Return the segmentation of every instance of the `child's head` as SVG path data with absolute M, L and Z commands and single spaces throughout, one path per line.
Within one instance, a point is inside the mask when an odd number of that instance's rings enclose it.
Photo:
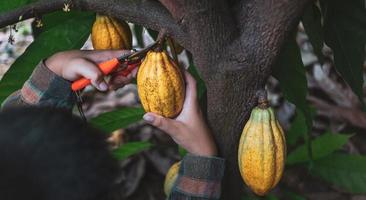
M 106 135 L 88 126 L 79 119 L 66 111 L 57 110 L 50 108 L 17 108 L 19 109 L 7 110 L 0 113 L 0 200 L 23 200 L 28 199 L 33 200 L 104 200 L 111 191 L 116 177 L 118 173 L 118 166 L 117 162 L 110 153 L 106 141 Z

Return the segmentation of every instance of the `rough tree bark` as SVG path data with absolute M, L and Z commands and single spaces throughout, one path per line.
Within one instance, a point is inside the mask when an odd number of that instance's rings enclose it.
M 286 36 L 295 28 L 306 5 L 311 0 L 189 0 L 160 0 L 160 2 L 152 0 L 72 0 L 72 9 L 90 10 L 111 15 L 157 30 L 163 28 L 182 45 L 193 54 L 195 62 L 207 86 L 208 113 L 208 121 L 213 131 L 222 156 L 227 159 L 226 173 L 224 178 L 222 199 L 230 200 L 239 198 L 243 191 L 243 184 L 237 166 L 237 150 L 240 134 L 252 108 L 256 103 L 255 93 L 259 89 L 263 88 Z M 0 27 L 17 22 L 19 15 L 23 15 L 23 19 L 54 11 L 62 8 L 64 0 L 54 0 L 52 1 L 43 1 L 0 15 Z

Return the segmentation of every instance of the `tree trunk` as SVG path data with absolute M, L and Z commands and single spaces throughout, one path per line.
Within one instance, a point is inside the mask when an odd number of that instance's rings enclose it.
M 240 64 L 227 61 L 222 61 L 216 64 L 212 63 L 209 63 L 217 68 L 236 69 L 234 70 L 209 74 L 202 74 L 206 84 L 207 90 L 207 114 L 209 123 L 214 135 L 216 142 L 219 147 L 220 155 L 226 159 L 225 177 L 222 183 L 222 199 L 238 199 L 242 197 L 244 190 L 244 185 L 237 164 L 237 152 L 239 143 L 239 139 L 243 128 L 250 114 L 251 110 L 256 104 L 256 95 L 257 90 L 262 89 L 265 83 L 266 77 L 253 75 L 254 73 L 251 69 L 253 68 L 243 68 Z M 224 55 L 228 55 L 226 51 Z M 267 76 L 270 74 L 267 71 Z

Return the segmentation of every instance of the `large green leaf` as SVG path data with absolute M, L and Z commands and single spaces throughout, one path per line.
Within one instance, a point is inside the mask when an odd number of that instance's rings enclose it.
M 8 96 L 15 91 L 21 88 L 23 84 L 28 78 L 36 65 L 43 59 L 48 57 L 56 52 L 73 49 L 79 49 L 85 42 L 89 35 L 94 18 L 94 14 L 90 13 L 72 12 L 68 13 L 60 12 L 56 12 L 43 17 L 44 29 L 40 35 L 36 39 L 17 60 L 16 60 L 2 79 L 0 83 L 0 104 Z
M 312 127 L 312 118 L 311 109 L 306 100 L 307 92 L 307 82 L 305 74 L 305 68 L 301 58 L 300 50 L 298 46 L 294 37 L 288 40 L 285 44 L 280 54 L 277 62 L 275 68 L 274 66 L 273 75 L 279 82 L 282 91 L 286 99 L 292 103 L 295 104 L 298 110 L 301 110 L 305 117 L 305 123 L 302 127 L 307 130 L 304 136 L 308 149 L 308 155 L 312 156 L 309 133 Z
M 106 132 L 111 132 L 120 128 L 123 128 L 133 123 L 141 120 L 143 115 L 144 115 L 144 110 L 141 108 L 122 108 L 117 110 L 101 114 L 101 115 L 90 120 L 91 123 L 98 128 L 102 129 Z
M 305 119 L 304 115 L 302 111 L 298 109 L 296 109 L 296 115 L 294 120 L 291 125 L 290 129 L 286 132 L 286 138 L 287 144 L 288 146 L 293 145 L 295 145 L 298 140 L 302 137 L 307 134 L 308 130 L 307 128 Z
M 329 155 L 333 153 L 334 151 L 338 150 L 343 147 L 342 146 L 346 144 L 351 135 L 337 134 L 333 134 L 329 132 L 328 132 L 324 134 L 316 138 L 316 139 L 312 141 L 313 159 L 316 160 Z M 288 155 L 286 163 L 289 164 L 296 164 L 306 162 L 310 160 L 309 155 L 308 157 L 306 146 L 302 145 L 293 151 Z
M 309 128 L 306 126 L 306 120 L 302 110 L 296 109 L 296 114 L 295 118 L 292 123 L 290 128 L 286 133 L 286 137 L 287 145 L 289 146 L 294 145 L 298 142 L 300 138 L 308 133 L 311 129 L 307 129 Z M 311 116 L 314 116 L 315 112 L 315 109 L 312 107 L 310 107 L 310 112 Z
M 121 146 L 117 149 L 113 151 L 113 155 L 119 160 L 123 160 L 127 158 L 132 155 L 139 153 L 144 150 L 149 149 L 152 145 L 151 143 L 143 141 L 144 142 L 132 142 L 126 143 Z
M 366 29 L 366 15 L 365 0 L 359 0 L 346 1 L 342 0 L 333 0 L 331 1 L 326 1 L 323 5 L 323 10 L 325 17 L 324 21 L 325 41 L 327 45 L 331 47 L 334 53 L 334 59 L 336 68 L 345 81 L 346 81 L 364 105 L 363 98 L 363 64 L 365 57 Z
M 0 3 L 0 16 L 2 13 L 3 12 L 11 10 L 18 8 L 30 3 L 38 1 L 36 0 L 1 0 Z
M 287 100 L 296 105 L 296 107 L 304 113 L 307 124 L 310 128 L 311 122 L 311 115 L 309 111 L 309 106 L 306 100 L 307 92 L 307 82 L 305 74 L 305 68 L 302 62 L 299 48 L 294 38 L 287 41 L 282 50 L 273 71 L 273 75 L 279 82 L 282 91 Z
M 328 182 L 332 183 L 349 191 L 355 193 L 366 193 L 366 156 L 360 155 L 352 155 L 336 154 L 332 154 L 332 155 L 316 161 L 314 163 L 312 170 L 311 169 L 312 174 L 320 177 Z
M 322 51 L 324 40 L 323 31 L 321 21 L 322 20 L 321 13 L 318 7 L 314 4 L 310 4 L 305 10 L 304 14 L 302 17 L 302 22 L 306 32 L 312 45 L 314 53 L 316 54 L 321 63 L 323 63 L 324 59 L 324 57 Z

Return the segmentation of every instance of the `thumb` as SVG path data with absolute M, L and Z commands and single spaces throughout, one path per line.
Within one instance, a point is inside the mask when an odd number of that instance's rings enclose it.
M 171 136 L 174 137 L 174 133 L 178 126 L 177 122 L 176 121 L 169 118 L 166 118 L 162 116 L 158 115 L 154 113 L 146 113 L 143 117 L 144 120 L 148 123 L 165 132 Z

